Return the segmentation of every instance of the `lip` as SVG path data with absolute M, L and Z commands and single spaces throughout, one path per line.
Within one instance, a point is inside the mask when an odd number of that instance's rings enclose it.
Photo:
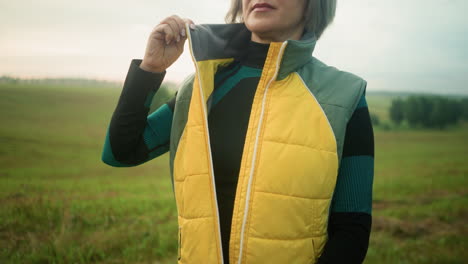
M 275 9 L 274 7 L 267 3 L 259 3 L 255 4 L 252 8 L 252 11 L 258 11 L 262 12 L 263 11 L 267 11 Z

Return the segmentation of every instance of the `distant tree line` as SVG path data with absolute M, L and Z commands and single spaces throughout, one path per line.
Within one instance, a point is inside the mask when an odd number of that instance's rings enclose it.
M 122 83 L 121 82 L 105 80 L 92 79 L 80 78 L 22 78 L 7 76 L 0 76 L 0 84 L 27 84 L 40 85 L 63 86 L 78 86 L 87 87 L 91 86 L 106 87 L 121 87 Z
M 123 88 L 123 82 L 118 82 L 114 81 L 93 79 L 79 78 L 33 78 L 29 79 L 25 78 L 21 78 L 3 75 L 4 76 L 0 76 L 0 85 L 4 84 L 11 85 L 36 85 L 57 86 L 94 87 L 113 87 L 119 89 Z M 175 93 L 177 88 L 175 83 L 171 82 L 163 82 L 157 93 L 154 97 L 150 108 L 150 112 L 152 112 L 160 106 L 168 101 L 173 97 Z
M 390 119 L 397 125 L 399 125 L 406 121 L 410 127 L 436 128 L 442 129 L 449 125 L 457 124 L 461 119 L 468 120 L 468 98 L 456 99 L 439 96 L 417 95 L 413 95 L 404 99 L 398 98 L 393 100 L 389 111 Z

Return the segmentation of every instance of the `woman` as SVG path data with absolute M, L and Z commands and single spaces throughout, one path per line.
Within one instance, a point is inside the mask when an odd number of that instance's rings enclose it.
M 336 0 L 234 0 L 227 16 L 228 22 L 242 22 L 222 25 L 194 25 L 192 21 L 173 16 L 164 19 L 151 33 L 143 60 L 132 60 L 123 90 L 110 124 L 103 152 L 103 161 L 112 166 L 133 166 L 143 163 L 170 151 L 170 167 L 178 214 L 179 232 L 179 263 L 361 263 L 366 255 L 370 233 L 374 146 L 372 129 L 365 97 L 366 81 L 355 75 L 326 65 L 311 55 L 315 44 L 335 15 Z M 182 84 L 175 97 L 148 116 L 149 106 L 164 77 L 166 69 L 180 56 L 187 38 L 196 71 Z

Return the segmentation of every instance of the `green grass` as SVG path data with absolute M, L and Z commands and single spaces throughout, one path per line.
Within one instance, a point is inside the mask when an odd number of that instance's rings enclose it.
M 132 168 L 112 168 L 102 163 L 100 157 L 106 130 L 121 89 L 104 88 L 56 87 L 17 85 L 0 85 L 0 92 L 0 259 L 0 263 L 175 263 L 177 247 L 177 215 L 169 174 L 167 154 L 146 164 Z M 468 234 L 464 221 L 467 217 L 468 145 L 466 138 L 468 128 L 467 124 L 445 131 L 404 130 L 392 131 L 376 130 L 376 161 L 374 187 L 373 229 L 366 263 L 464 263 L 468 256 L 465 250 Z M 368 96 L 369 108 L 385 120 L 390 98 L 384 96 Z
M 365 263 L 464 263 L 468 258 L 465 248 L 468 243 L 468 231 L 465 225 L 468 214 L 467 206 L 468 202 L 468 165 L 466 161 L 468 156 L 468 145 L 466 139 L 468 128 L 465 127 L 449 131 L 414 131 L 376 132 L 375 172 L 374 187 L 373 229 L 371 239 L 371 244 Z
M 100 161 L 102 146 L 107 126 L 119 95 L 119 89 L 103 88 L 94 89 L 7 86 L 0 88 L 0 108 L 2 125 L 0 129 L 0 196 L 1 203 L 0 216 L 0 263 L 87 263 L 94 262 L 117 263 L 134 263 L 169 259 L 176 252 L 177 222 L 176 209 L 168 169 L 168 155 L 163 156 L 153 162 L 134 168 L 111 168 Z

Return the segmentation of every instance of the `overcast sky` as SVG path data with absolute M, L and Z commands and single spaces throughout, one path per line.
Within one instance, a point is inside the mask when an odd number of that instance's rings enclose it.
M 81 77 L 124 81 L 131 59 L 143 57 L 149 32 L 165 17 L 174 14 L 192 19 L 197 23 L 222 23 L 230 0 L 179 0 L 175 1 L 147 0 L 83 0 L 79 1 L 61 0 L 18 0 L 12 1 L 0 0 L 0 75 L 11 75 L 21 77 Z M 313 55 L 327 64 L 358 75 L 367 80 L 369 90 L 421 91 L 468 94 L 468 20 L 466 15 L 468 0 L 338 0 L 336 19 L 319 41 Z M 187 49 L 184 55 L 167 71 L 166 80 L 179 81 L 194 70 Z

